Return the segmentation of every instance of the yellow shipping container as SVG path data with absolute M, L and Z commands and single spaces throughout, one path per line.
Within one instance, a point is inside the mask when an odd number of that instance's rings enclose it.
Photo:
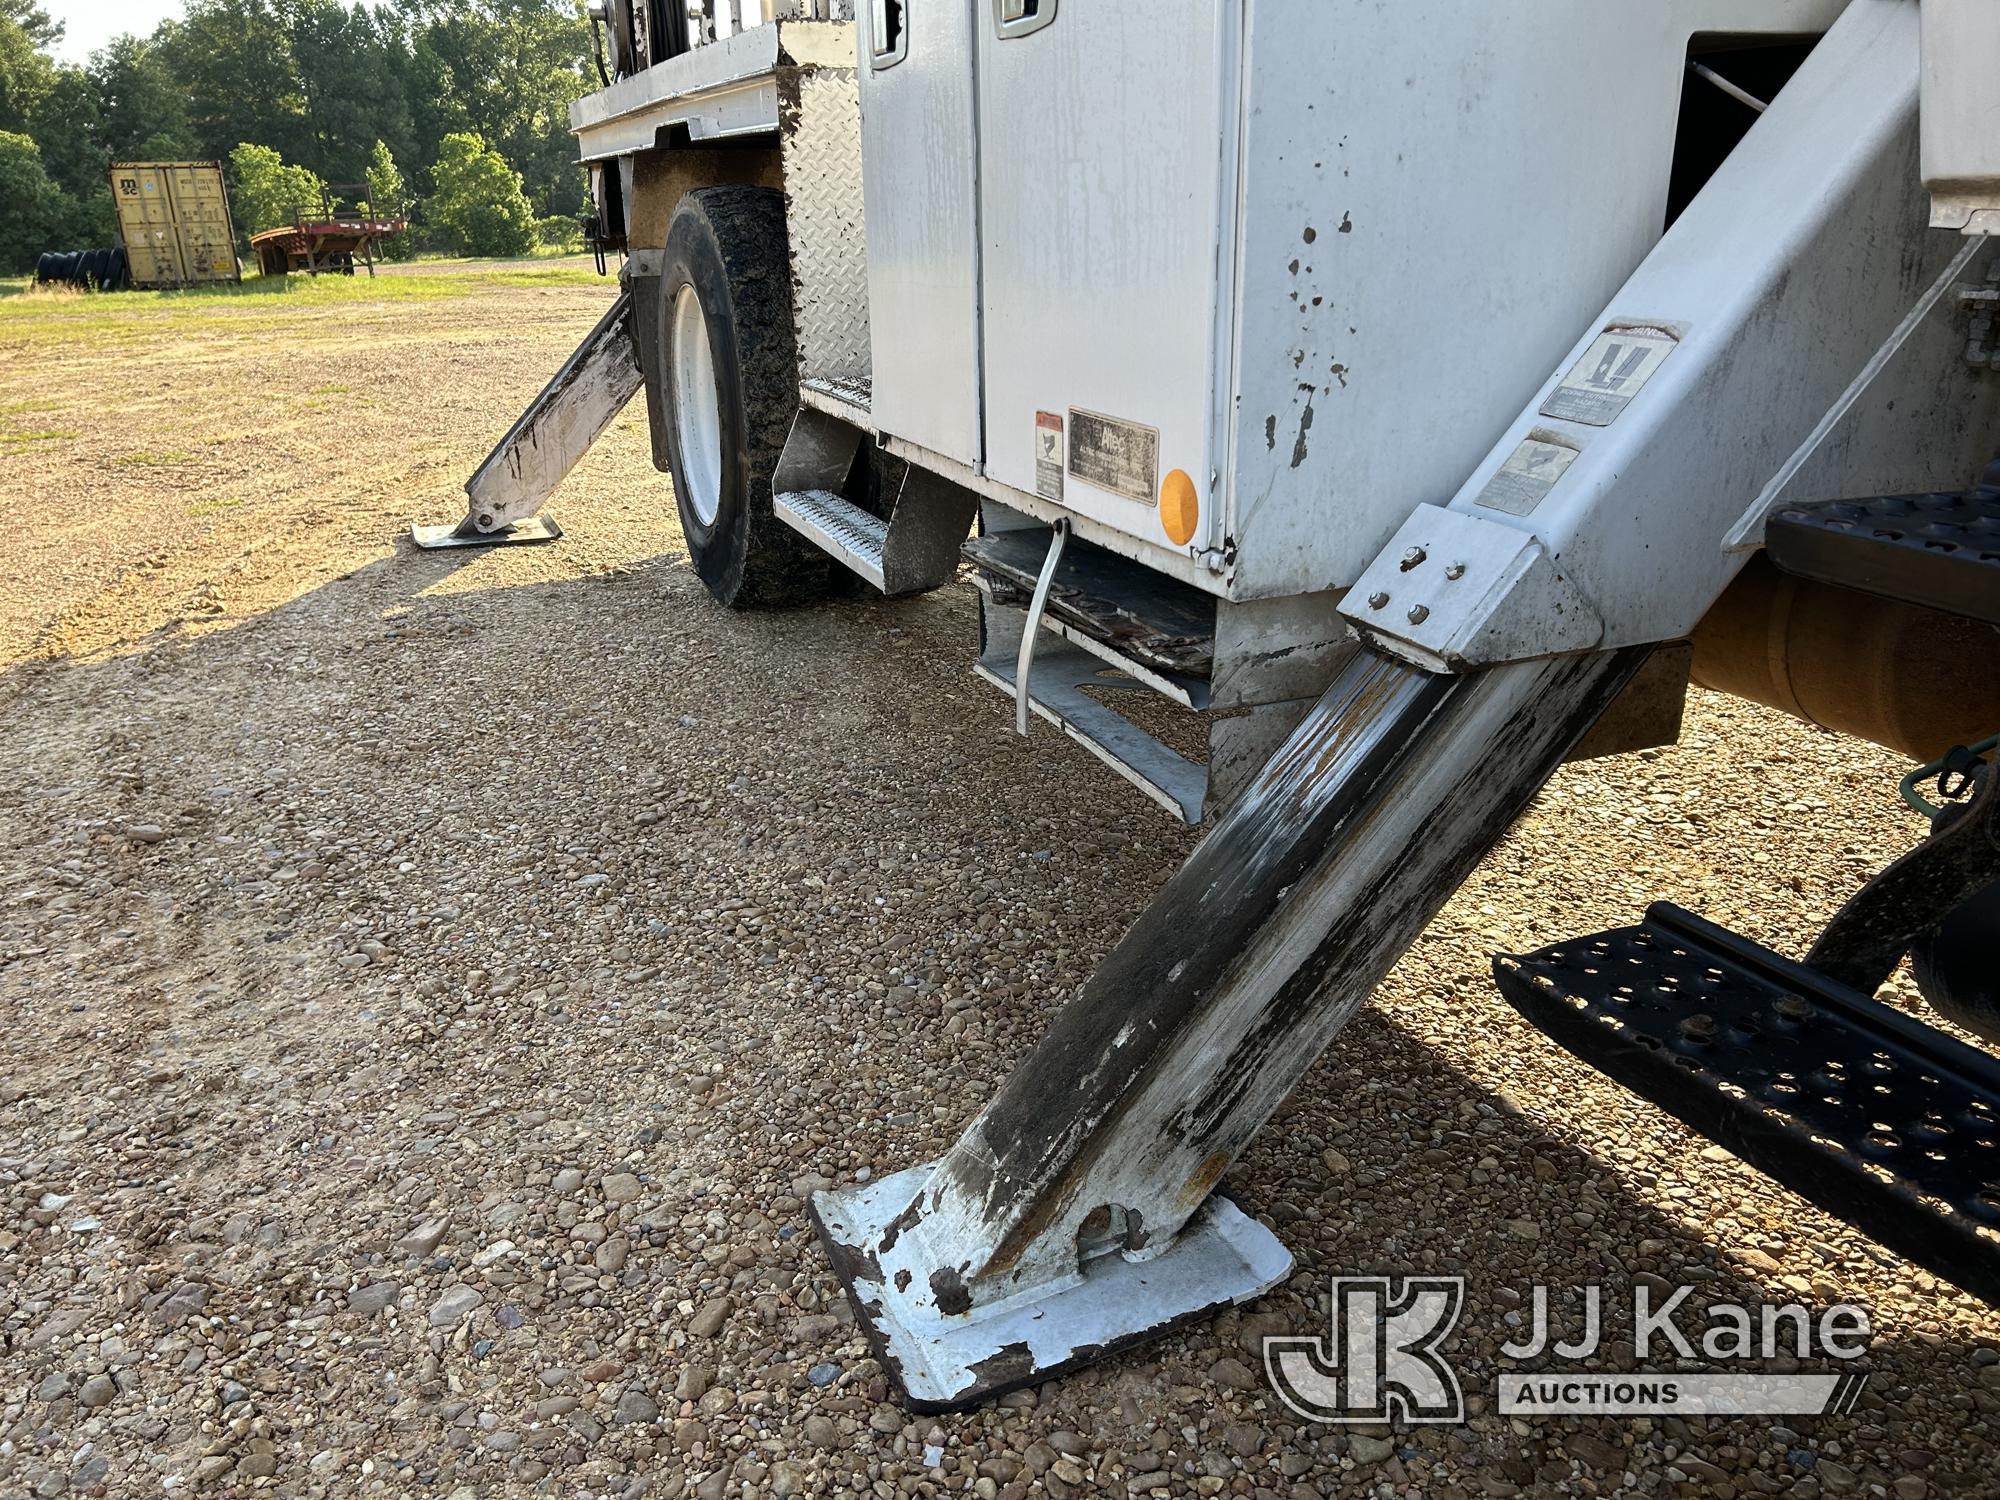
M 221 162 L 113 162 L 110 177 L 119 230 L 135 287 L 156 288 L 240 280 L 231 216 Z

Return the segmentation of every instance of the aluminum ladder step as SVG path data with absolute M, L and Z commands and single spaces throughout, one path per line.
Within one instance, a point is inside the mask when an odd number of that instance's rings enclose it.
M 1113 686 L 1119 674 L 1101 659 L 1071 644 L 1038 650 L 1034 658 L 1029 685 L 1029 708 L 1100 758 L 1153 800 L 1194 827 L 1202 818 L 1207 785 L 1207 768 L 1185 758 L 1083 690 L 1084 685 Z M 1010 649 L 989 649 L 975 665 L 975 673 L 1011 698 L 1017 697 L 1015 660 Z
M 1507 1002 L 1566 1049 L 1880 1243 L 1989 1302 L 2000 1301 L 2000 1059 L 1671 904 L 1655 903 L 1641 924 L 1559 943 L 1528 955 L 1496 957 L 1494 975 Z
M 887 522 L 829 490 L 808 490 L 773 494 L 773 509 L 780 520 L 802 534 L 854 572 L 884 592 L 888 591 L 884 565 L 889 529 Z
M 1773 513 L 1766 524 L 1766 544 L 1772 563 L 1787 573 L 2000 625 L 2000 474 L 1990 468 L 1985 482 L 1966 494 L 1935 493 L 1785 506 Z

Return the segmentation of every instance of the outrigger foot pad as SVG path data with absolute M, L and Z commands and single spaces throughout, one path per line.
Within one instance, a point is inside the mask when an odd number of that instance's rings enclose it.
M 452 525 L 412 525 L 411 539 L 418 548 L 426 550 L 546 543 L 560 540 L 564 532 L 551 518 L 535 515 L 488 532 L 481 532 L 467 519 Z
M 929 1413 L 963 1409 L 1152 1339 L 1262 1294 L 1289 1276 L 1293 1258 L 1270 1230 L 1220 1195 L 1210 1197 L 1164 1251 L 1140 1262 L 1115 1252 L 1101 1256 L 1052 1291 L 953 1316 L 919 1307 L 883 1274 L 877 1255 L 894 1243 L 898 1222 L 936 1169 L 931 1163 L 859 1186 L 814 1194 L 810 1208 L 823 1241 L 885 1371 L 913 1412 Z

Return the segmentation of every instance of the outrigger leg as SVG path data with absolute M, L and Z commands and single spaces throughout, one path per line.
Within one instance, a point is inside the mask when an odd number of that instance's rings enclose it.
M 1427 673 L 1364 648 L 1157 898 L 943 1160 L 851 1189 L 816 1194 L 813 1208 L 833 1261 L 890 1375 L 917 1411 L 958 1408 L 1099 1357 L 1263 1292 L 1288 1275 L 1292 1259 L 1273 1234 L 1213 1191 L 1228 1166 L 1650 652 L 1640 648 L 1506 664 L 1459 676 Z
M 545 542 L 559 539 L 562 531 L 553 521 L 536 514 L 552 492 L 640 387 L 642 377 L 633 335 L 633 298 L 626 290 L 580 344 L 467 482 L 468 512 L 456 525 L 416 525 L 411 539 L 423 549 Z

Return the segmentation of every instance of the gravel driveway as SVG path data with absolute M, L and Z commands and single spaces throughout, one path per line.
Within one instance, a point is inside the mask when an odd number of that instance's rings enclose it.
M 1295 1278 L 1256 1306 L 966 1416 L 913 1419 L 893 1405 L 804 1216 L 808 1192 L 940 1153 L 1192 844 L 1160 812 L 1044 725 L 1028 743 L 971 671 L 971 591 L 761 616 L 718 611 L 693 577 L 635 408 L 550 506 L 570 533 L 558 547 L 432 555 L 400 540 L 410 521 L 455 518 L 461 479 L 606 303 L 602 283 L 486 284 L 473 273 L 437 295 L 317 304 L 111 302 L 0 316 L 0 486 L 10 524 L 0 600 L 0 1016 L 0 1495 L 929 1495 L 1896 1495 L 1995 1493 L 2000 1316 L 1890 1255 L 1574 1062 L 1514 1017 L 1491 988 L 1487 956 L 1626 921 L 1664 895 L 1796 954 L 1835 904 L 1916 836 L 1887 756 L 1729 701 L 1697 697 L 1680 748 L 1568 768 L 1450 905 L 1225 1182 L 1297 1252 Z M 1704 1300 L 1864 1304 L 1876 1329 L 1859 1408 L 1827 1419 L 1507 1419 L 1491 1399 L 1531 1286 L 1586 1282 L 1629 1308 L 1633 1288 L 1697 1284 Z M 1265 1384 L 1258 1336 L 1325 1331 L 1328 1274 L 1467 1275 L 1457 1354 L 1468 1420 L 1395 1432 L 1304 1423 Z

